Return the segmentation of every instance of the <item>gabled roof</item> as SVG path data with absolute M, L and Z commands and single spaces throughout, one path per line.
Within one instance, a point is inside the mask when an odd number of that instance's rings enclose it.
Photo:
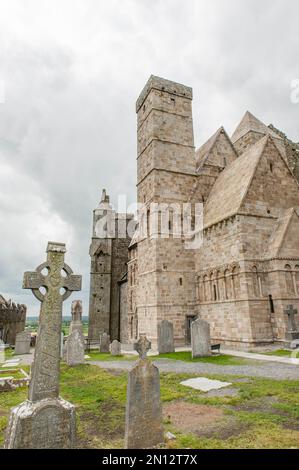
M 137 225 L 134 233 L 130 243 L 129 246 L 129 250 L 133 248 L 138 243 L 139 239 L 139 229 L 138 225 Z
M 208 141 L 201 146 L 196 152 L 195 155 L 196 163 L 197 167 L 201 167 L 207 160 L 210 154 L 219 138 L 223 133 L 227 139 L 227 140 L 230 144 L 233 151 L 236 155 L 237 158 L 239 156 L 238 155 L 229 137 L 224 128 L 225 127 L 220 127 L 208 140 Z
M 278 256 L 284 241 L 292 220 L 294 217 L 298 217 L 298 214 L 294 207 L 293 208 L 286 209 L 278 220 L 269 242 L 267 251 L 266 256 L 268 258 L 274 258 Z
M 270 135 L 274 138 L 278 140 L 284 140 L 280 136 L 273 131 L 251 113 L 247 111 L 239 124 L 236 129 L 231 138 L 233 143 L 237 142 L 240 138 L 246 135 L 250 131 L 258 133 L 265 135 Z
M 204 226 L 207 227 L 227 218 L 237 213 L 246 195 L 256 170 L 258 163 L 270 136 L 265 136 L 238 158 L 231 163 L 218 177 L 211 191 L 205 207 L 204 218 Z

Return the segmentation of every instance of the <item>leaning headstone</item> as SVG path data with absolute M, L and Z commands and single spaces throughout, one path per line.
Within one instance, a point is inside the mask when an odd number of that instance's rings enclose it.
M 74 330 L 68 337 L 66 343 L 66 361 L 68 365 L 73 366 L 84 363 L 84 355 L 85 357 L 84 348 L 84 338 L 82 334 L 78 330 Z
M 28 354 L 30 353 L 31 333 L 30 331 L 25 331 L 18 333 L 16 336 L 15 351 L 15 355 L 19 355 Z
M 24 277 L 23 288 L 31 289 L 36 298 L 41 302 L 40 319 L 34 358 L 31 371 L 28 400 L 12 409 L 8 425 L 5 449 L 41 449 L 72 448 L 75 444 L 75 432 L 76 428 L 75 407 L 59 397 L 60 351 L 62 315 L 62 304 L 73 292 L 81 290 L 81 276 L 73 275 L 71 268 L 63 261 L 66 250 L 64 244 L 49 242 L 47 250 L 47 261 L 39 266 L 34 272 L 25 272 Z M 40 291 L 41 286 L 47 290 L 44 294 Z M 61 275 L 63 270 L 65 276 Z
M 111 355 L 114 356 L 120 356 L 121 354 L 121 343 L 117 340 L 113 340 L 111 344 Z
M 158 348 L 159 354 L 167 353 L 171 353 L 175 351 L 174 344 L 174 340 L 173 325 L 170 321 L 166 320 L 162 320 L 162 321 L 158 323 Z
M 146 356 L 151 344 L 147 339 L 145 335 L 140 335 L 139 341 L 135 344 L 135 348 L 140 357 L 136 365 L 129 373 L 127 389 L 126 419 L 125 428 L 125 448 L 129 449 L 152 448 L 162 443 L 163 439 L 162 410 L 160 399 L 160 380 L 158 368 L 149 361 Z
M 83 335 L 82 314 L 82 301 L 78 300 L 76 300 L 72 302 L 71 311 L 72 318 L 69 332 L 70 334 L 76 330 L 77 330 Z
M 211 352 L 210 329 L 210 325 L 205 320 L 198 319 L 191 323 L 191 335 L 192 357 L 194 358 L 211 356 Z
M 103 353 L 109 353 L 110 351 L 110 337 L 107 333 L 103 333 L 100 338 L 100 352 Z

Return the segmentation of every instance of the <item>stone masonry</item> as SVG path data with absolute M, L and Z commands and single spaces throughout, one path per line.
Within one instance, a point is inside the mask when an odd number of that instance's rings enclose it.
M 151 340 L 153 347 L 157 347 L 158 325 L 163 319 L 173 323 L 175 346 L 182 346 L 190 341 L 190 324 L 198 317 L 210 324 L 212 342 L 216 341 L 231 347 L 246 349 L 267 344 L 285 342 L 288 325 L 284 312 L 289 304 L 299 310 L 299 187 L 295 175 L 299 175 L 297 145 L 290 142 L 280 131 L 263 123 L 250 112 L 246 112 L 231 138 L 222 126 L 197 150 L 194 146 L 192 110 L 192 88 L 151 75 L 136 103 L 137 121 L 137 201 L 143 205 L 138 214 L 138 226 L 132 240 L 126 239 L 127 256 L 123 245 L 122 256 L 113 254 L 114 238 L 94 238 L 92 246 L 91 331 L 96 317 L 99 325 L 96 337 L 103 331 L 113 331 L 112 340 L 121 324 L 123 341 L 133 343 L 143 332 Z M 186 237 L 177 237 L 173 208 L 173 203 L 183 213 L 185 203 L 196 204 L 201 202 L 203 209 L 203 229 L 200 233 L 203 242 L 190 248 L 185 242 L 199 237 L 199 232 Z M 121 287 L 120 306 L 111 308 L 111 268 L 113 260 L 124 268 L 127 261 L 127 272 L 118 277 Z M 105 285 L 102 307 L 97 303 L 102 283 L 95 284 L 95 278 L 101 275 L 95 268 L 96 259 L 101 252 L 108 263 L 101 276 Z M 170 214 L 167 232 L 162 223 L 158 204 L 168 205 Z M 104 197 L 98 211 L 112 210 Z M 151 220 L 159 220 L 153 231 Z M 189 219 L 194 220 L 193 208 Z
M 4 297 L 0 295 L 0 339 L 5 343 L 15 345 L 16 335 L 21 332 L 25 329 L 26 317 L 26 306 L 22 305 L 16 304 L 10 300 L 6 301 Z
M 116 213 L 112 208 L 105 190 L 103 190 L 102 197 L 98 208 L 94 210 L 93 221 L 93 234 L 90 248 L 91 266 L 90 289 L 89 316 L 89 326 L 88 337 L 92 340 L 99 341 L 101 334 L 106 332 L 110 335 L 112 340 L 120 338 L 120 317 L 119 313 L 120 297 L 120 288 L 118 282 L 126 272 L 127 268 L 127 256 L 130 239 L 126 236 L 123 238 L 118 236 L 119 231 L 126 233 L 127 224 L 132 220 L 133 215 L 120 214 Z

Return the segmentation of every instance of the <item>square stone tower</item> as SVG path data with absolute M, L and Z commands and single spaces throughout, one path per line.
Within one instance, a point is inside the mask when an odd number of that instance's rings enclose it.
M 128 249 L 130 238 L 127 233 L 127 225 L 133 217 L 131 214 L 120 214 L 115 212 L 110 203 L 109 197 L 103 189 L 101 200 L 99 206 L 94 210 L 93 217 L 93 228 L 92 241 L 90 247 L 91 266 L 90 283 L 89 320 L 89 328 L 88 335 L 89 339 L 96 341 L 100 341 L 100 335 L 105 332 L 110 335 L 111 339 L 119 339 L 120 331 L 120 294 L 118 282 L 124 275 L 127 271 Z
M 139 333 L 146 333 L 155 346 L 157 338 L 157 323 L 164 318 L 174 323 L 176 345 L 184 344 L 186 339 L 186 328 L 188 317 L 192 316 L 195 301 L 194 260 L 193 251 L 185 249 L 184 238 L 178 235 L 172 218 L 174 204 L 183 212 L 183 203 L 187 203 L 197 179 L 195 164 L 192 111 L 192 89 L 183 85 L 157 77 L 151 76 L 136 102 L 138 133 L 137 180 L 137 200 L 144 205 L 142 211 L 144 215 L 139 215 L 138 270 L 138 282 L 136 298 Z M 169 205 L 168 237 L 163 224 L 158 204 Z M 147 233 L 141 233 L 142 217 L 146 217 Z M 158 221 L 156 229 L 152 230 L 150 223 L 156 216 Z

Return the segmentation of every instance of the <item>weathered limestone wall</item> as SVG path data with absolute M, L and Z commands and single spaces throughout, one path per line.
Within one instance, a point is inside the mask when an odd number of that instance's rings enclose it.
M 119 339 L 120 327 L 120 287 L 118 283 L 125 274 L 127 270 L 128 250 L 130 242 L 130 238 L 127 232 L 127 224 L 132 220 L 133 216 L 129 214 L 116 214 L 109 202 L 109 198 L 103 190 L 102 199 L 98 207 L 94 212 L 93 221 L 93 236 L 90 248 L 91 264 L 90 293 L 89 316 L 89 330 L 88 335 L 90 339 L 99 341 L 101 334 L 105 333 L 109 334 L 112 340 Z M 106 230 L 99 231 L 100 227 Z
M 7 301 L 0 295 L 0 339 L 5 343 L 15 345 L 16 335 L 21 332 L 25 329 L 26 317 L 26 311 L 27 309 L 25 305 L 15 304 L 11 300 Z
M 152 76 L 137 101 L 138 150 L 137 169 L 138 178 L 137 191 L 138 202 L 149 204 L 150 202 L 177 203 L 181 204 L 189 200 L 190 194 L 196 183 L 195 160 L 192 113 L 192 90 L 187 87 Z M 188 309 L 188 305 L 194 298 L 194 265 L 193 258 L 183 250 L 182 240 L 172 238 L 158 239 L 153 237 L 141 240 L 138 244 L 138 283 L 136 296 L 139 332 L 147 334 L 155 345 L 157 341 L 157 322 L 163 319 L 167 319 L 175 323 L 176 341 L 183 343 L 185 339 L 185 313 Z M 171 233 L 174 227 L 170 227 Z M 178 284 L 181 290 L 177 290 Z

